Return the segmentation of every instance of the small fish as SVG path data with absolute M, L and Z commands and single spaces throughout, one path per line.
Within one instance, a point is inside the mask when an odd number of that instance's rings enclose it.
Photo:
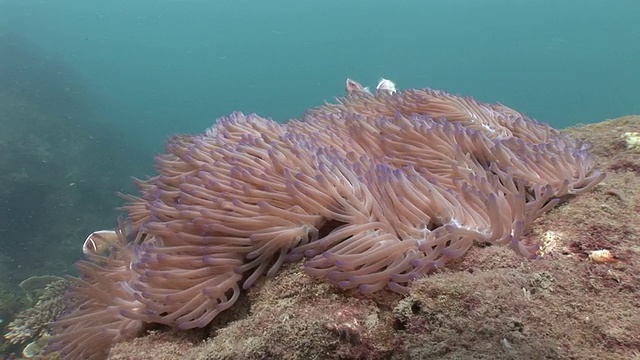
M 102 254 L 114 244 L 119 241 L 117 232 L 114 230 L 100 230 L 92 233 L 87 237 L 83 245 L 83 254 Z
M 385 92 L 389 94 L 393 94 L 397 92 L 397 91 L 395 83 L 390 80 L 383 78 L 381 78 L 376 87 L 376 92 Z
M 350 78 L 348 78 L 345 83 L 345 89 L 347 94 L 364 93 L 371 94 L 369 87 L 365 87 L 356 81 Z M 397 92 L 396 86 L 394 82 L 385 78 L 381 78 L 376 87 L 376 93 L 380 93 L 393 94 Z
M 346 82 L 345 83 L 345 89 L 347 94 L 362 93 L 370 93 L 370 91 L 368 87 L 364 87 L 359 83 L 354 80 L 347 78 Z

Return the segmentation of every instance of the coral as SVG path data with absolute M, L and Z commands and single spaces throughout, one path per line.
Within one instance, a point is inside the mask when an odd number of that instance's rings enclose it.
M 41 276 L 33 276 L 26 279 L 21 282 L 19 286 L 25 293 L 29 301 L 34 302 L 42 296 L 43 292 L 47 291 L 47 285 L 63 279 L 57 276 L 47 275 L 43 275 Z
M 63 298 L 65 292 L 71 283 L 63 279 L 59 279 L 48 283 L 39 296 L 33 307 L 27 309 L 19 313 L 8 325 L 8 332 L 4 334 L 4 338 L 13 344 L 25 343 L 30 340 L 37 340 L 41 337 L 46 334 L 48 324 L 58 318 L 61 314 L 65 307 Z
M 249 289 L 263 274 L 274 276 L 283 263 L 308 258 L 303 269 L 310 275 L 323 278 L 342 289 L 356 289 L 366 294 L 386 288 L 399 293 L 408 293 L 413 282 L 463 257 L 475 242 L 505 245 L 524 257 L 537 258 L 539 247 L 525 236 L 533 221 L 568 195 L 584 193 L 604 179 L 583 144 L 546 125 L 534 121 L 503 105 L 485 104 L 439 91 L 424 89 L 390 93 L 356 92 L 334 103 L 308 111 L 304 118 L 281 124 L 255 116 L 236 113 L 220 120 L 203 135 L 174 137 L 167 143 L 165 154 L 156 157 L 157 176 L 138 183 L 140 196 L 126 196 L 128 219 L 120 223 L 109 249 L 88 251 L 77 269 L 82 275 L 68 295 L 72 312 L 55 322 L 49 351 L 59 350 L 67 358 L 105 358 L 112 343 L 131 338 L 140 333 L 144 323 L 158 323 L 181 329 L 202 328 L 237 301 L 242 288 Z M 363 355 L 375 350 L 367 344 L 365 314 L 359 308 L 348 306 L 324 321 L 323 329 L 360 347 Z
M 49 337 L 48 335 L 44 335 L 31 342 L 24 347 L 22 351 L 23 358 L 33 358 L 41 354 L 44 347 L 47 344 Z

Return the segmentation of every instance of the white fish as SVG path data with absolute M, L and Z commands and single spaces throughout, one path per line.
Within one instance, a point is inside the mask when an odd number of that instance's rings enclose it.
M 360 92 L 365 93 L 370 93 L 370 91 L 368 87 L 364 87 L 359 83 L 356 81 L 349 78 L 348 77 L 345 83 L 345 89 L 347 94 L 352 94 Z
M 376 87 L 376 92 L 385 92 L 389 94 L 393 94 L 397 92 L 397 91 L 395 83 L 390 80 L 383 78 L 381 78 Z
M 368 87 L 365 87 L 356 81 L 350 78 L 348 78 L 345 83 L 345 89 L 347 94 L 364 93 L 370 94 L 371 92 Z M 397 92 L 396 86 L 394 82 L 385 78 L 381 78 L 376 87 L 376 93 L 380 93 L 393 94 Z
M 118 233 L 114 230 L 100 230 L 92 233 L 87 237 L 83 245 L 83 254 L 102 254 L 109 248 L 118 241 Z

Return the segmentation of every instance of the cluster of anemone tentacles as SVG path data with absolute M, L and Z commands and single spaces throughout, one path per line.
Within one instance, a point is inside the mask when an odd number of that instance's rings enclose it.
M 522 256 L 535 258 L 537 247 L 520 242 L 532 221 L 567 195 L 589 190 L 603 178 L 584 146 L 556 130 L 503 105 L 480 103 L 472 99 L 429 89 L 395 91 L 352 91 L 348 96 L 310 110 L 301 118 L 282 123 L 239 112 L 218 120 L 204 135 L 171 137 L 163 154 L 156 157 L 157 176 L 138 182 L 139 196 L 126 196 L 127 219 L 121 223 L 105 252 L 91 252 L 76 266 L 81 275 L 67 295 L 69 311 L 51 327 L 55 335 L 47 348 L 69 358 L 105 358 L 112 343 L 138 335 L 144 323 L 161 323 L 181 329 L 203 327 L 237 300 L 242 288 L 249 288 L 262 274 L 273 275 L 283 263 L 303 259 L 305 272 L 345 289 L 356 288 L 367 294 L 384 288 L 405 293 L 413 280 L 444 266 L 450 260 L 460 258 L 476 242 L 506 245 Z

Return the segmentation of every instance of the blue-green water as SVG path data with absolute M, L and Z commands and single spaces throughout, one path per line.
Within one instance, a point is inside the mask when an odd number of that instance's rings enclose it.
M 0 0 L 0 27 L 3 33 L 18 34 L 37 48 L 42 56 L 59 60 L 76 76 L 85 90 L 96 102 L 99 118 L 148 153 L 159 150 L 165 135 L 180 132 L 200 132 L 218 117 L 237 109 L 285 120 L 341 93 L 346 76 L 370 84 L 382 76 L 394 80 L 401 88 L 426 86 L 469 95 L 487 101 L 499 101 L 560 128 L 580 122 L 592 122 L 640 111 L 640 2 L 635 0 L 519 0 L 446 0 L 382 1 L 363 0 L 202 1 L 132 0 L 103 1 L 69 0 L 63 2 Z
M 112 192 L 131 191 L 128 175 L 151 175 L 152 156 L 160 150 L 168 134 L 201 132 L 218 118 L 238 109 L 284 121 L 342 93 L 347 76 L 373 86 L 381 76 L 395 81 L 399 88 L 430 87 L 467 95 L 489 102 L 498 101 L 559 128 L 640 112 L 640 0 L 417 0 L 409 1 L 339 0 L 310 1 L 294 0 L 268 1 L 71 0 L 61 1 L 0 0 L 0 96 L 0 112 L 0 238 L 1 260 L 24 271 L 21 275 L 65 270 L 80 253 L 80 243 L 90 231 L 114 226 L 114 207 L 121 203 Z M 32 265 L 33 254 L 52 254 L 38 257 L 47 270 Z

